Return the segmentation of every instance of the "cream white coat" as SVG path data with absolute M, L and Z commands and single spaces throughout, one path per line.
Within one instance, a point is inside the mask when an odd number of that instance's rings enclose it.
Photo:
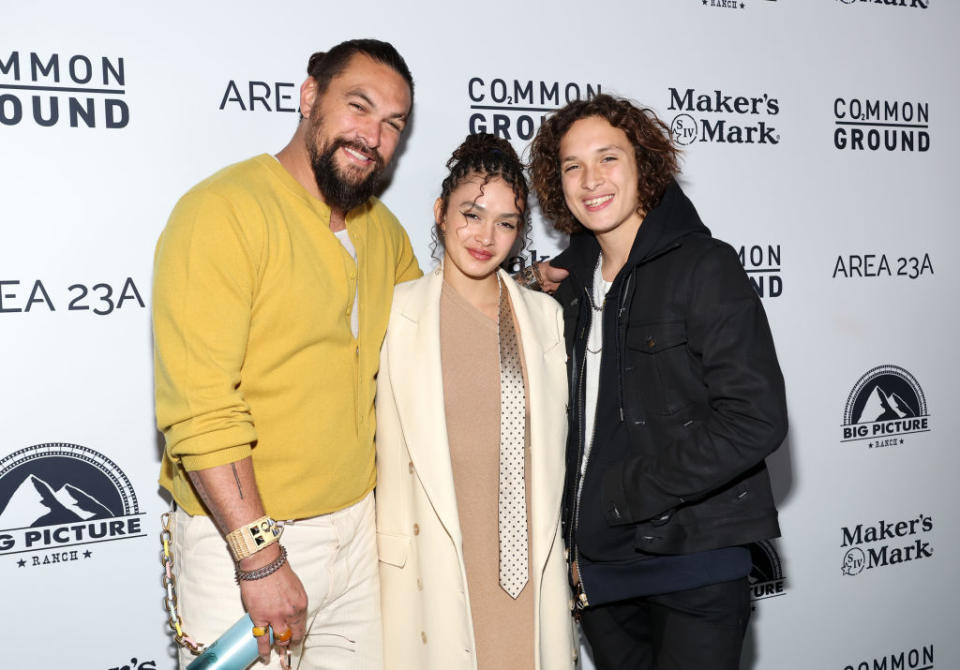
M 438 269 L 422 278 L 396 287 L 377 383 L 377 535 L 380 565 L 385 667 L 392 670 L 473 670 L 477 665 L 459 519 L 446 428 L 441 369 L 439 308 L 443 273 Z M 530 482 L 531 582 L 525 587 L 535 589 L 536 667 L 545 670 L 571 669 L 575 664 L 576 650 L 560 525 L 566 427 L 567 382 L 560 306 L 548 296 L 519 288 L 509 276 L 501 271 L 502 284 L 508 289 L 521 335 L 526 368 L 530 409 Z

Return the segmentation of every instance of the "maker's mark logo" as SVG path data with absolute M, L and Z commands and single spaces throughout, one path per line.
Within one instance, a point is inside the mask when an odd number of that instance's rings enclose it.
M 848 397 L 843 416 L 842 442 L 868 440 L 868 447 L 873 448 L 903 445 L 905 441 L 904 436 L 930 431 L 930 418 L 924 393 L 914 376 L 904 368 L 893 365 L 881 365 L 870 370 L 859 379 Z
M 113 461 L 93 449 L 69 443 L 45 443 L 18 450 L 0 460 L 0 558 L 17 555 L 17 567 L 47 565 L 89 558 L 94 554 L 89 548 L 79 549 L 97 543 L 145 536 L 141 528 L 141 516 L 135 492 L 125 474 Z
M 747 95 L 716 89 L 709 91 L 698 91 L 693 88 L 681 89 L 670 87 L 668 109 L 676 113 L 670 125 L 673 140 L 679 145 L 684 146 L 699 142 L 742 145 L 778 145 L 782 136 L 773 124 L 780 111 L 780 101 L 766 92 L 757 92 Z
M 901 564 L 933 557 L 933 549 L 929 534 L 933 530 L 934 524 L 932 516 L 921 514 L 913 518 L 890 521 L 883 519 L 871 524 L 859 523 L 853 526 L 844 526 L 841 530 L 842 541 L 841 548 L 845 550 L 841 562 L 841 571 L 844 576 L 855 576 L 867 570 Z
M 847 5 L 862 4 L 864 3 L 876 5 L 882 5 L 890 7 L 905 7 L 923 9 L 929 9 L 929 0 L 839 0 L 842 4 Z
M 863 550 L 858 547 L 854 547 L 846 551 L 843 557 L 841 569 L 843 575 L 848 576 L 852 576 L 858 574 L 864 570 L 866 566 L 866 556 Z

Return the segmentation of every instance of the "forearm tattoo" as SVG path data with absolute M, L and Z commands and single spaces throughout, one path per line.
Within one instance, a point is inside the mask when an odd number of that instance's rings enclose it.
M 237 468 L 235 463 L 231 463 L 232 470 L 238 489 L 239 494 L 241 499 L 245 499 L 244 498 L 243 492 L 238 473 Z

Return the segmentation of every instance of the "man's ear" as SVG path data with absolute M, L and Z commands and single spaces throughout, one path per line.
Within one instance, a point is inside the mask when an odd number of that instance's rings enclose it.
M 314 105 L 317 100 L 318 83 L 313 77 L 308 76 L 301 85 L 300 90 L 300 113 L 306 118 L 310 118 Z

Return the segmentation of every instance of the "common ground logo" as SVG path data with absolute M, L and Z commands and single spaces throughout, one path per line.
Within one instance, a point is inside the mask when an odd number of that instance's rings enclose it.
M 467 95 L 470 102 L 469 130 L 471 134 L 487 132 L 508 140 L 516 139 L 527 141 L 533 138 L 546 115 L 575 100 L 589 100 L 602 93 L 601 85 L 594 83 L 507 79 L 500 78 L 486 79 L 475 75 L 467 81 Z
M 833 107 L 835 124 L 834 145 L 837 150 L 851 151 L 926 152 L 930 149 L 929 120 L 929 103 L 920 101 L 906 101 L 836 97 Z
M 752 563 L 752 567 L 748 577 L 751 593 L 751 599 L 755 601 L 785 595 L 785 577 L 779 555 L 771 542 L 766 539 L 749 545 Z
M 754 244 L 740 246 L 738 252 L 739 259 L 753 286 L 761 298 L 779 298 L 783 292 L 783 283 L 781 273 L 781 244 Z
M 774 118 L 780 113 L 780 101 L 767 92 L 733 92 L 721 89 L 707 90 L 685 89 L 670 87 L 668 109 L 676 113 L 670 125 L 674 141 L 682 146 L 700 142 L 741 145 L 778 145 L 782 136 L 773 124 Z
M 841 531 L 842 539 L 841 547 L 844 551 L 841 564 L 841 571 L 844 576 L 854 576 L 879 567 L 886 567 L 933 557 L 933 548 L 926 534 L 931 532 L 934 526 L 932 516 L 921 514 L 912 518 L 891 521 L 882 519 L 872 524 L 860 523 L 854 526 L 844 526 Z
M 43 127 L 59 126 L 118 129 L 127 127 L 130 119 L 130 110 L 124 98 L 126 83 L 124 57 L 77 54 L 22 52 L 18 50 L 4 55 L 0 52 L 0 125 L 14 126 L 23 123 L 31 123 Z
M 18 450 L 0 460 L 0 558 L 13 557 L 18 568 L 64 563 L 90 558 L 93 554 L 92 546 L 98 543 L 144 537 L 136 494 L 124 472 L 109 458 L 91 448 L 67 443 L 44 443 Z
M 899 650 L 869 659 L 858 661 L 844 665 L 843 670 L 934 670 L 934 644 L 903 650 Z
M 905 441 L 904 436 L 930 431 L 930 421 L 925 396 L 921 387 L 914 376 L 904 368 L 893 365 L 881 365 L 870 370 L 858 380 L 848 397 L 844 411 L 841 442 L 868 441 L 868 448 L 876 448 L 903 445 Z
M 928 9 L 930 0 L 839 0 L 839 2 L 845 5 L 863 5 L 864 3 L 872 5 L 880 5 L 894 7 L 904 7 L 922 9 Z

